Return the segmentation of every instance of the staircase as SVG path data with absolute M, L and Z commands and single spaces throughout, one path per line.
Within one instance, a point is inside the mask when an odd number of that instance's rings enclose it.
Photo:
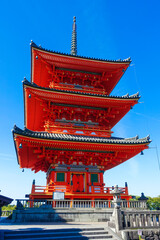
M 37 230 L 39 229 L 13 230 L 9 230 L 1 231 L 1 236 L 0 234 L 2 240 L 65 240 L 70 239 L 70 240 L 74 239 L 78 240 L 89 239 L 96 239 L 100 240 L 109 239 L 115 239 L 115 235 L 113 238 L 113 235 L 109 233 L 107 229 L 103 228 L 95 228 L 91 227 L 93 228 L 78 228 L 58 229 L 47 229 L 41 230 L 43 229 Z

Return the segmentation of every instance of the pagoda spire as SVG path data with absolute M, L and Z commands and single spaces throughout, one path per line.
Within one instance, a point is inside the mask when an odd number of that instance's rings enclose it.
M 76 24 L 76 18 L 74 15 L 73 19 L 72 32 L 71 50 L 71 55 L 77 55 L 77 39 Z

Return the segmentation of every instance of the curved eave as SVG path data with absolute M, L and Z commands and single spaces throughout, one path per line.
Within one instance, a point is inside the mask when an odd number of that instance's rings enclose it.
M 85 93 L 77 91 L 73 91 L 63 90 L 53 89 L 41 87 L 36 85 L 37 84 L 31 83 L 30 82 L 26 80 L 22 82 L 24 87 L 28 86 L 30 88 L 41 91 L 48 93 L 58 93 L 70 95 L 83 96 L 91 98 L 99 99 L 103 99 L 110 100 L 108 99 L 119 100 L 129 101 L 132 100 L 132 101 L 134 100 L 138 101 L 140 97 L 138 92 L 136 94 L 129 96 L 130 95 L 120 96 L 112 96 L 99 94 Z
M 15 133 L 14 129 L 12 129 L 12 133 L 14 144 L 15 149 L 16 153 L 17 161 L 19 165 L 19 161 L 18 150 L 16 144 L 15 137 Z M 14 127 L 15 129 L 15 126 Z
M 80 151 L 89 153 L 88 157 L 89 159 L 90 154 L 102 154 L 105 156 L 110 158 L 110 160 L 106 162 L 100 162 L 96 159 L 98 166 L 103 166 L 104 170 L 110 169 L 124 162 L 130 158 L 133 157 L 145 149 L 147 149 L 150 142 L 149 137 L 142 139 L 138 139 L 137 137 L 129 139 L 111 138 L 110 139 L 97 137 L 80 137 L 75 135 L 55 134 L 49 134 L 45 132 L 33 132 L 27 129 L 22 130 L 15 126 L 13 131 L 13 135 L 15 143 L 17 150 L 17 156 L 18 162 L 21 168 L 29 168 L 36 172 L 41 170 L 46 172 L 53 160 L 47 158 L 46 152 L 49 150 L 53 157 L 57 154 L 56 151 L 64 151 L 75 152 Z M 78 164 L 78 158 L 77 161 Z
M 51 54 L 53 54 L 59 56 L 64 56 L 68 58 L 77 59 L 81 59 L 88 60 L 94 62 L 103 62 L 108 63 L 123 64 L 129 65 L 131 63 L 131 59 L 129 58 L 122 60 L 111 60 L 105 59 L 95 58 L 82 56 L 76 55 L 76 56 L 69 54 L 58 52 L 51 50 L 46 49 L 41 47 L 38 47 L 32 40 L 31 44 L 31 48 L 44 52 Z
M 54 141 L 69 142 L 78 143 L 76 142 L 83 143 L 99 144 L 116 145 L 130 145 L 128 146 L 135 145 L 147 145 L 151 142 L 148 135 L 146 138 L 139 139 L 135 137 L 136 138 L 130 138 L 126 139 L 120 138 L 110 138 L 98 137 L 84 136 L 72 135 L 62 134 L 58 134 L 43 132 L 34 132 L 27 129 L 23 130 L 15 126 L 13 132 L 14 137 L 17 136 L 24 136 L 22 137 L 28 138 L 32 140 L 37 139 L 44 141 Z

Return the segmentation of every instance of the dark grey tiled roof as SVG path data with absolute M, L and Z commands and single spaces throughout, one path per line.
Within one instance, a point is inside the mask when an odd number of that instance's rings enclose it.
M 42 46 L 37 46 L 31 39 L 31 44 L 30 42 L 31 47 L 32 47 L 42 50 L 53 53 L 67 56 L 78 58 L 83 58 L 91 60 L 96 60 L 106 62 L 111 62 L 115 63 L 113 62 L 120 63 L 131 63 L 131 59 L 130 57 L 126 59 L 122 60 L 121 59 L 115 60 L 111 60 L 103 59 L 95 58 L 80 56 L 79 55 L 73 56 L 74 55 L 64 53 L 58 52 L 51 50 L 40 47 Z
M 0 209 L 3 205 L 4 206 L 9 204 L 14 200 L 10 198 L 2 195 L 0 195 Z
M 64 134 L 60 134 L 44 132 L 35 132 L 30 130 L 26 128 L 23 130 L 19 128 L 15 125 L 13 130 L 13 134 L 17 134 L 29 137 L 52 140 L 72 141 L 81 142 L 104 143 L 102 144 L 143 144 L 147 143 L 146 144 L 151 142 L 149 136 L 145 137 L 146 138 L 139 139 L 138 136 L 131 138 L 117 138 L 113 137 L 109 138 L 101 137 L 88 136 L 76 135 Z
M 54 91 L 59 92 L 69 93 L 73 94 L 77 94 L 91 96 L 99 97 L 108 98 L 124 99 L 137 99 L 137 98 L 139 99 L 140 98 L 139 93 L 140 92 L 138 92 L 134 94 L 129 96 L 129 94 L 123 95 L 124 96 L 119 96 L 105 95 L 101 94 L 87 93 L 78 91 L 62 90 L 47 88 L 41 87 L 34 83 L 32 82 L 31 84 L 25 77 L 23 83 L 25 85 L 26 85 L 38 88 L 44 90 Z

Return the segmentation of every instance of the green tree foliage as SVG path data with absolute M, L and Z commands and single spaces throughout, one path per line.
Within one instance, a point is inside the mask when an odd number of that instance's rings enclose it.
M 140 196 L 137 196 L 133 195 L 132 197 L 134 198 L 130 199 L 130 201 L 138 201 L 138 198 L 140 198 Z
M 153 197 L 153 198 L 146 196 L 148 197 L 147 204 L 148 209 L 153 210 L 160 210 L 160 195 L 157 197 Z M 139 201 L 137 200 L 141 197 L 139 196 L 134 196 L 134 198 L 132 199 L 129 200 L 131 201 Z
M 2 209 L 2 211 L 11 211 L 15 209 L 16 207 L 16 205 L 6 205 L 8 206 L 3 206 Z
M 158 197 L 154 197 L 154 198 L 149 197 L 148 202 L 147 200 L 147 205 L 150 210 L 160 210 L 160 194 Z

